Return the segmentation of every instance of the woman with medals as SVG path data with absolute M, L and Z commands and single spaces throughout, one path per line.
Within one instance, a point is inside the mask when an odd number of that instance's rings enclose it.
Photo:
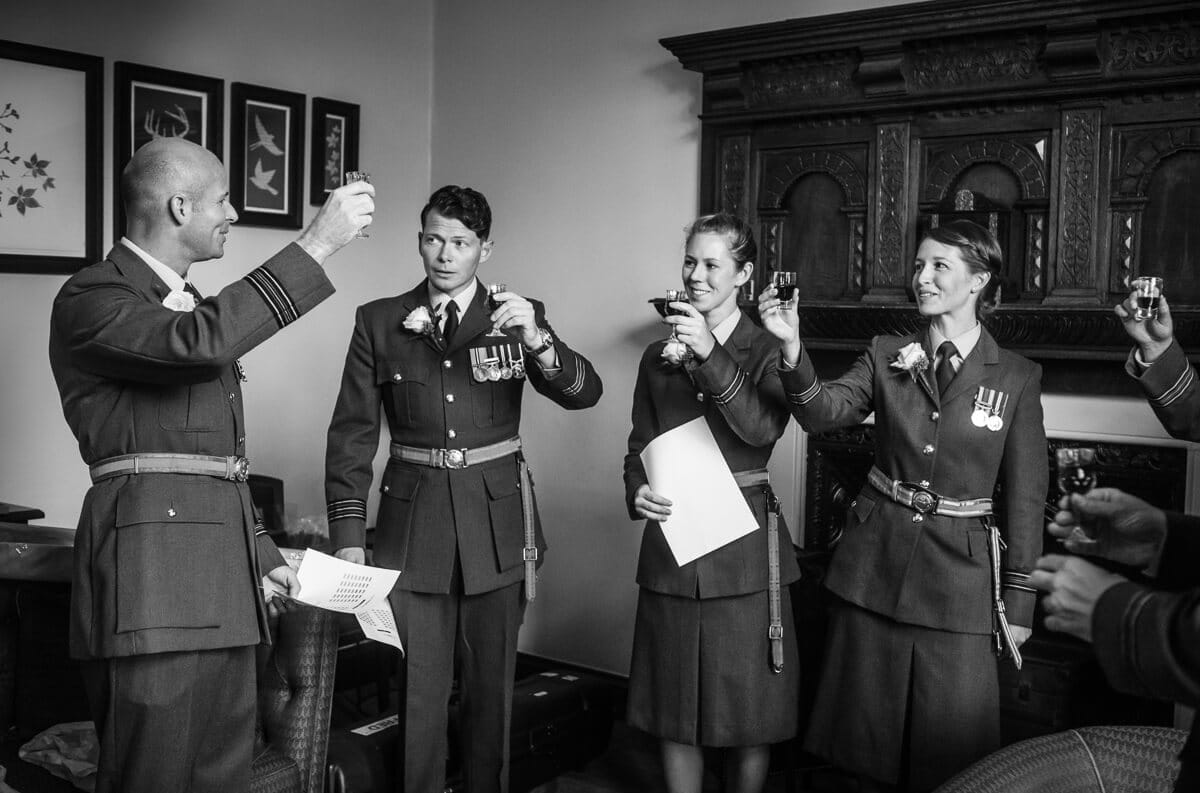
M 764 466 L 788 422 L 788 406 L 776 370 L 776 343 L 737 308 L 738 291 L 750 278 L 757 249 L 748 225 L 731 215 L 719 214 L 698 218 L 688 230 L 682 272 L 687 300 L 669 304 L 681 313 L 663 319 L 675 329 L 672 338 L 649 345 L 641 360 L 633 399 L 632 426 L 624 468 L 627 505 L 632 519 L 646 518 L 637 574 L 639 593 L 629 685 L 628 723 L 659 738 L 667 790 L 671 793 L 700 793 L 704 768 L 704 747 L 723 747 L 726 768 L 725 790 L 737 793 L 761 792 L 768 770 L 769 744 L 792 738 L 797 732 L 798 675 L 796 646 L 787 585 L 800 577 L 790 537 L 778 514 Z M 758 529 L 683 566 L 676 563 L 659 524 L 670 523 L 672 501 L 651 489 L 639 454 L 654 437 L 703 416 L 758 523 Z
M 929 323 L 908 336 L 878 336 L 841 378 L 821 381 L 798 334 L 797 301 L 780 302 L 771 286 L 758 299 L 764 327 L 781 345 L 779 372 L 793 414 L 808 433 L 856 425 L 875 414 L 875 459 L 867 481 L 851 504 L 843 537 L 831 561 L 824 585 L 834 594 L 829 642 L 804 747 L 859 776 L 863 790 L 928 791 L 1000 746 L 997 662 L 1020 664 L 1020 645 L 1030 636 L 1035 595 L 1027 579 L 1041 551 L 1048 466 L 1040 394 L 1040 366 L 1000 348 L 979 320 L 997 304 L 1002 255 L 994 236 L 973 222 L 956 219 L 929 230 L 918 247 L 911 280 L 919 312 Z

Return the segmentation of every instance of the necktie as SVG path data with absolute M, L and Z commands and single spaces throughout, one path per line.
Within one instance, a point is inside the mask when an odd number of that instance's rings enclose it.
M 944 394 L 956 374 L 951 360 L 957 353 L 955 345 L 949 341 L 944 341 L 938 348 L 939 360 L 936 371 L 936 376 L 939 394 Z
M 454 300 L 449 300 L 445 306 L 446 316 L 443 331 L 443 337 L 447 345 L 452 341 L 453 337 L 459 326 L 458 305 Z
M 184 287 L 184 291 L 185 291 L 192 295 L 196 302 L 200 302 L 203 298 L 195 287 L 189 282 L 185 282 Z

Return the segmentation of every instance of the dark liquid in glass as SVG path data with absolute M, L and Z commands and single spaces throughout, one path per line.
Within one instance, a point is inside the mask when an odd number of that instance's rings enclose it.
M 1135 298 L 1137 309 L 1142 312 L 1151 313 L 1157 308 L 1158 301 L 1158 297 L 1148 296 L 1142 296 L 1140 295 Z
M 1075 493 L 1086 493 L 1095 487 L 1097 480 L 1095 473 L 1087 468 L 1073 467 L 1058 472 L 1057 482 L 1060 489 L 1064 494 Z
M 666 314 L 668 316 L 679 316 L 686 315 L 685 310 L 670 307 L 670 302 L 685 303 L 691 302 L 685 297 L 668 302 L 665 306 Z
M 781 301 L 789 301 L 794 297 L 796 289 L 796 285 L 782 285 L 776 287 L 777 298 Z

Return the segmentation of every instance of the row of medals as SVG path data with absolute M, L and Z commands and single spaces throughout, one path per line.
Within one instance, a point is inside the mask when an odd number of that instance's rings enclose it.
M 478 382 L 506 380 L 515 378 L 520 379 L 525 377 L 525 366 L 522 351 L 512 344 L 502 344 L 497 346 L 477 347 L 469 349 L 471 358 L 472 376 Z
M 996 432 L 1003 428 L 1004 422 L 1002 417 L 1008 401 L 1008 395 L 1002 392 L 980 386 L 974 402 L 974 409 L 971 415 L 971 421 L 974 426 L 981 428 L 985 427 L 991 431 Z

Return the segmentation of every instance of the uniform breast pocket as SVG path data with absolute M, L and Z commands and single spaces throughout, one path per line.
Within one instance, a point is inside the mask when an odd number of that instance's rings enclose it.
M 431 402 L 428 361 L 415 358 L 408 360 L 378 359 L 375 366 L 377 383 L 389 398 L 396 418 L 404 427 L 415 427 L 423 415 L 427 417 L 434 408 Z
M 862 493 L 849 502 L 847 513 L 847 528 L 854 525 L 860 525 L 866 522 L 869 516 L 874 510 L 876 503 L 874 499 Z
M 230 411 L 229 400 L 219 379 L 195 384 L 166 388 L 159 392 L 159 424 L 164 429 L 175 431 L 213 431 L 222 425 L 222 411 Z
M 117 632 L 162 628 L 220 628 L 224 604 L 220 597 L 205 594 L 235 591 L 232 580 L 246 565 L 243 534 L 225 526 L 222 504 L 227 500 L 219 482 L 174 483 L 168 488 L 162 478 L 136 478 L 125 486 L 117 497 L 115 528 Z
M 501 424 L 516 422 L 519 416 L 524 379 L 513 378 L 494 381 L 486 380 L 479 382 L 472 380 L 471 387 L 471 394 L 473 418 L 476 426 L 480 428 L 486 428 Z

